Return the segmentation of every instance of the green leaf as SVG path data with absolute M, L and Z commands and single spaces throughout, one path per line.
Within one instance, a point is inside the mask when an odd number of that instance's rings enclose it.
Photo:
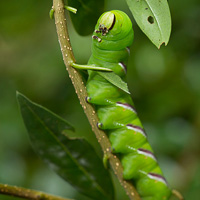
M 96 24 L 98 19 L 103 12 L 104 10 L 104 0 L 97 1 L 91 0 L 68 0 L 68 5 L 73 7 L 77 9 L 77 12 L 75 16 L 73 13 L 70 13 L 70 16 L 72 20 L 72 22 L 75 28 L 78 33 L 79 34 L 85 36 L 83 35 L 88 35 L 92 33 Z
M 125 92 L 129 94 L 130 94 L 129 90 L 128 89 L 127 83 L 122 80 L 120 76 L 117 75 L 113 72 L 96 72 L 104 78 L 111 83 Z
M 170 36 L 171 30 L 171 17 L 169 8 L 167 0 L 126 0 L 129 7 L 137 23 L 141 29 L 149 38 L 152 42 L 154 44 L 159 48 L 164 42 L 166 46 L 167 44 Z
M 19 93 L 17 93 L 17 96 L 21 111 L 22 116 L 30 137 L 31 143 L 33 147 L 36 152 L 43 160 L 52 169 L 65 180 L 75 187 L 78 191 L 94 199 L 99 200 L 105 199 L 109 200 L 113 199 L 113 188 L 110 176 L 108 171 L 104 167 L 101 159 L 97 155 L 92 147 L 85 139 L 78 138 L 77 139 L 75 133 L 73 137 L 68 136 L 68 132 L 74 130 L 72 126 L 67 122 L 61 118 L 45 108 L 30 101 L 26 97 Z

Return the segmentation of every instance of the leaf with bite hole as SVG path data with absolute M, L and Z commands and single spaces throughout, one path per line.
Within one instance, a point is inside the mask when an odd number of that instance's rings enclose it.
M 167 45 L 170 36 L 171 30 L 171 17 L 169 8 L 167 0 L 126 0 L 129 7 L 137 23 L 141 29 L 149 38 L 152 42 L 154 44 L 159 48 L 163 44 Z

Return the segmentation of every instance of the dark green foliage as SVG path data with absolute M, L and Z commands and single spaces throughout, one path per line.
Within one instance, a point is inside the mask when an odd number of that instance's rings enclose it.
M 70 137 L 68 131 L 74 131 L 73 127 L 68 123 L 62 119 L 58 116 L 46 109 L 32 102 L 22 95 L 17 92 L 17 96 L 21 111 L 22 116 L 30 137 L 31 144 L 36 152 L 48 165 L 52 169 L 58 174 L 65 180 L 71 184 L 80 192 L 92 198 L 100 200 L 104 199 L 109 200 L 113 199 L 113 189 L 111 180 L 108 171 L 105 169 L 101 160 L 97 155 L 91 145 L 84 139 L 78 138 L 76 134 L 71 134 Z
M 77 13 L 75 14 L 74 14 L 70 12 L 70 16 L 72 20 L 74 26 L 77 32 L 81 35 L 87 35 L 92 33 L 93 32 L 93 28 L 95 25 L 97 20 L 102 13 L 104 9 L 104 0 L 97 0 L 99 1 L 93 0 L 68 0 L 68 5 L 77 9 Z

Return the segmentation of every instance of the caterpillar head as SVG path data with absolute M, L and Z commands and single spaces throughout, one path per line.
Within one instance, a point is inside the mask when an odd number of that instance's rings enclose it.
M 101 15 L 95 27 L 95 30 L 92 37 L 95 45 L 102 49 L 109 49 L 109 50 L 113 49 L 113 48 L 117 50 L 131 45 L 133 40 L 133 32 L 131 20 L 129 18 L 124 12 L 116 10 L 106 12 Z
M 116 22 L 116 18 L 114 13 L 111 12 L 107 12 L 105 13 L 100 17 L 99 22 L 99 26 L 97 30 L 94 31 L 97 33 L 102 33 L 102 36 L 106 36 L 106 35 L 114 26 Z

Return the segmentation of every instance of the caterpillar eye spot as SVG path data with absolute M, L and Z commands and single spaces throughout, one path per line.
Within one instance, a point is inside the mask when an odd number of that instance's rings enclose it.
M 95 33 L 101 33 L 101 31 L 99 30 L 95 30 Z
M 101 38 L 96 39 L 99 41 L 97 42 L 101 42 L 102 41 Z
M 99 30 L 102 34 L 102 36 L 105 36 L 108 32 L 107 26 L 106 28 L 103 24 L 102 27 L 100 24 L 99 29 Z
M 93 39 L 97 39 L 98 42 L 101 42 L 102 41 L 101 38 L 100 38 L 97 36 L 93 35 L 92 37 Z
M 97 39 L 98 37 L 94 35 L 92 37 L 93 39 Z
M 154 18 L 151 16 L 149 16 L 148 19 L 147 19 L 150 24 L 153 24 L 154 22 Z

